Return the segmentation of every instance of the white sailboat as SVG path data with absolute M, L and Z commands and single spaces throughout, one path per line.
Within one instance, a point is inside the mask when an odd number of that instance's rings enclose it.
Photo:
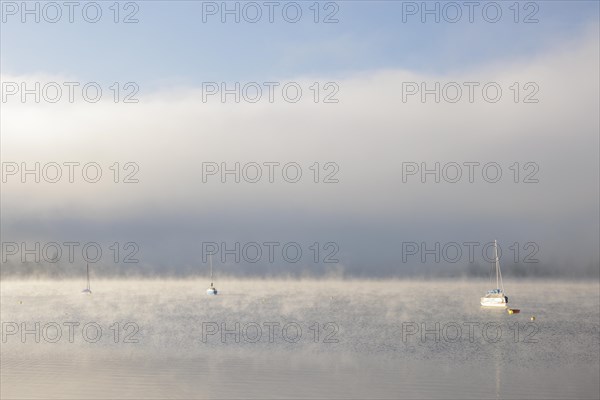
M 86 269 L 87 267 L 87 285 L 85 289 L 81 291 L 83 292 L 81 293 L 88 294 L 92 294 L 90 287 L 90 281 L 89 268 L 89 264 L 88 262 Z
M 217 295 L 217 290 L 214 286 L 213 281 L 213 270 L 212 259 L 212 255 L 213 254 L 209 255 L 210 268 L 211 280 L 211 286 L 206 290 L 207 295 Z
M 508 302 L 508 298 L 505 294 L 500 267 L 497 246 L 497 240 L 494 241 L 495 257 L 496 287 L 495 289 L 488 290 L 485 296 L 481 298 L 480 302 L 482 306 L 489 307 L 506 307 Z

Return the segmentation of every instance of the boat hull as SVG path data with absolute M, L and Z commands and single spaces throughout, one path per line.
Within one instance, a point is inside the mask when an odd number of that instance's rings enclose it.
M 481 306 L 485 307 L 502 308 L 506 308 L 507 306 L 507 304 L 498 303 L 500 304 L 487 303 L 481 302 Z
M 481 306 L 488 307 L 499 307 L 503 308 L 507 307 L 507 302 L 504 301 L 504 299 L 499 299 L 481 298 L 480 302 Z
M 217 295 L 217 290 L 213 288 L 209 288 L 209 290 L 208 288 L 206 292 L 207 294 L 208 295 Z

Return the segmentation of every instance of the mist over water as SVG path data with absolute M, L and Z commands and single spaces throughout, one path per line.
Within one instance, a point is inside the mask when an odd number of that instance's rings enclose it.
M 92 280 L 92 295 L 80 294 L 84 281 L 18 281 L 4 279 L 1 284 L 2 324 L 2 396 L 10 398 L 283 398 L 399 398 L 455 398 L 597 398 L 600 351 L 599 283 L 535 281 L 505 283 L 511 307 L 520 308 L 521 314 L 508 315 L 505 310 L 481 309 L 479 299 L 489 287 L 487 280 L 401 280 L 381 281 L 335 280 L 218 280 L 219 296 L 206 296 L 207 280 Z M 96 341 L 96 327 L 90 327 L 85 337 L 81 327 L 93 323 L 102 328 L 102 336 Z M 13 323 L 34 332 L 21 337 L 22 331 L 12 334 Z M 53 323 L 61 325 L 62 337 L 57 341 Z M 70 342 L 67 325 L 78 322 Z M 39 344 L 35 336 L 35 322 L 39 323 Z
M 418 260 L 405 263 L 398 260 L 388 265 L 380 264 L 374 269 L 366 268 L 364 263 L 348 262 L 329 263 L 300 262 L 256 263 L 228 260 L 222 263 L 215 259 L 215 270 L 219 276 L 229 279 L 302 279 L 311 278 L 384 279 L 388 278 L 399 279 L 407 278 L 418 279 L 442 279 L 453 278 L 464 279 L 469 278 L 486 279 L 493 275 L 493 265 L 483 260 L 470 263 L 466 260 L 452 263 L 444 262 L 437 263 L 431 262 L 422 263 Z M 95 277 L 103 279 L 137 278 L 150 279 L 195 279 L 208 275 L 209 268 L 206 262 L 199 260 L 177 264 L 148 263 L 140 259 L 140 263 L 121 264 L 104 261 L 90 264 L 91 274 Z M 553 260 L 530 263 L 516 262 L 501 259 L 503 276 L 515 279 L 529 278 L 540 279 L 566 279 L 573 280 L 600 279 L 600 265 L 592 261 L 586 264 L 564 264 Z M 58 261 L 50 262 L 43 260 L 39 262 L 10 260 L 2 264 L 0 276 L 5 279 L 81 279 L 85 274 L 85 261 L 81 262 Z
M 521 1 L 187 1 L 0 1 L 0 399 L 600 399 L 600 2 L 585 0 Z M 481 308 L 480 301 L 489 289 L 492 300 L 507 301 L 509 309 Z

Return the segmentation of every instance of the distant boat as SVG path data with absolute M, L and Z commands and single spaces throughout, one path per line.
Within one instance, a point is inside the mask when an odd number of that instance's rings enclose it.
M 206 290 L 207 295 L 217 295 L 217 289 L 214 287 L 213 282 L 213 270 L 212 259 L 212 255 L 213 254 L 209 255 L 210 268 L 211 280 L 211 286 Z
M 497 246 L 497 240 L 494 241 L 495 257 L 496 287 L 495 289 L 488 290 L 486 295 L 481 298 L 480 302 L 482 306 L 489 307 L 506 307 L 508 302 L 508 298 L 505 294 L 503 286 L 502 278 L 499 261 Z
M 89 263 L 88 263 L 86 268 L 87 270 L 87 285 L 85 289 L 81 291 L 83 292 L 81 293 L 88 294 L 92 294 L 90 287 L 90 282 L 89 267 Z

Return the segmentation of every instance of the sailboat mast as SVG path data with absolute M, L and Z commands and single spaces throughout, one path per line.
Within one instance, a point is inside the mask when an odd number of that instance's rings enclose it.
M 89 268 L 89 263 L 86 264 L 87 276 L 87 289 L 90 290 L 90 285 Z
M 212 258 L 212 254 L 210 254 L 209 257 L 210 266 L 211 282 L 211 287 L 213 283 L 213 271 Z
M 499 282 L 499 261 L 497 247 L 497 242 L 495 239 L 494 243 L 495 249 L 495 254 L 496 272 L 496 279 L 497 281 L 496 288 L 500 289 Z

